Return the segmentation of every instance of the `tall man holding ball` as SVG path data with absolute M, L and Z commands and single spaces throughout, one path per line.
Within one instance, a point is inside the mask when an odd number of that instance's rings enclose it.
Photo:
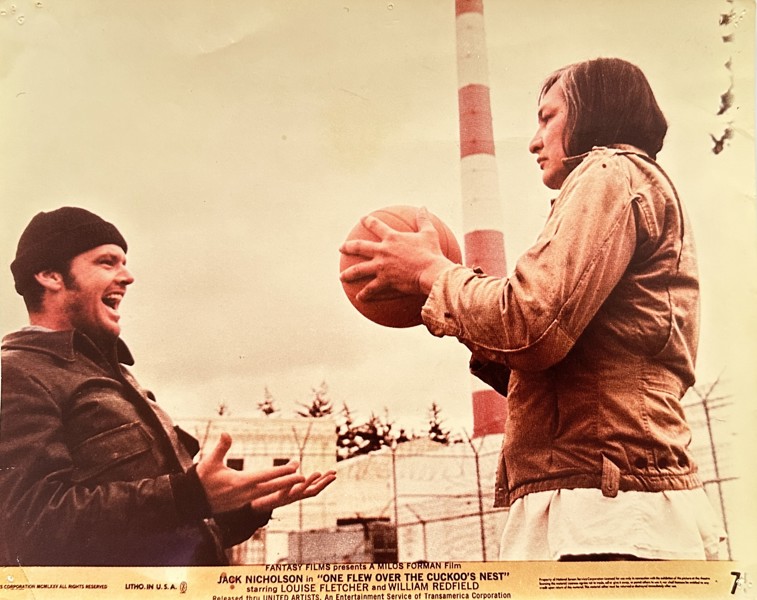
M 448 260 L 440 250 L 437 234 L 424 208 L 417 213 L 418 232 L 397 232 L 370 215 L 362 223 L 379 241 L 350 240 L 341 245 L 341 253 L 364 258 L 340 273 L 343 282 L 369 281 L 357 296 L 364 303 L 391 290 L 428 296 L 422 310 L 422 321 L 434 336 L 454 336 L 472 351 L 471 371 L 508 398 L 508 413 L 495 497 L 496 506 L 510 507 L 500 549 L 501 560 L 698 560 L 715 558 L 724 534 L 704 492 L 688 447 L 692 436 L 680 404 L 684 393 L 693 384 L 699 325 L 699 287 L 692 230 L 673 185 L 656 161 L 668 126 L 646 78 L 639 68 L 620 59 L 596 59 L 566 66 L 547 77 L 539 96 L 537 132 L 528 146 L 541 168 L 543 184 L 558 192 L 544 228 L 534 245 L 519 259 L 511 276 L 498 279 Z
M 82 208 L 65 207 L 35 215 L 21 236 L 11 268 L 17 292 L 23 296 L 29 315 L 29 325 L 4 337 L 2 345 L 2 400 L 0 418 L 0 565 L 202 566 L 227 564 L 225 549 L 244 541 L 269 520 L 272 509 L 319 494 L 335 477 L 334 471 L 303 477 L 296 462 L 256 472 L 234 471 L 223 462 L 232 442 L 228 434 L 197 464 L 191 458 L 200 449 L 196 440 L 174 425 L 152 395 L 138 384 L 127 368 L 135 362 L 120 336 L 120 306 L 134 278 L 127 267 L 125 239 L 114 225 Z

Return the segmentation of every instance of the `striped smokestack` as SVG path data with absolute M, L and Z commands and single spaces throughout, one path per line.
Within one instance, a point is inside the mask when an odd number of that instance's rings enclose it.
M 456 22 L 461 168 L 465 261 L 466 265 L 481 267 L 487 274 L 502 277 L 506 275 L 506 266 L 503 231 L 499 228 L 504 221 L 499 194 L 488 81 L 488 69 L 483 11 L 483 0 L 456 0 Z M 473 393 L 474 437 L 503 432 L 506 418 L 506 399 L 477 379 L 473 377 Z

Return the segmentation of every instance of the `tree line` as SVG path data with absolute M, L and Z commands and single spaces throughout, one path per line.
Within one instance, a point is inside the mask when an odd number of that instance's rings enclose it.
M 461 438 L 452 435 L 449 429 L 445 427 L 441 407 L 433 401 L 427 410 L 427 420 L 428 426 L 424 433 L 418 434 L 397 426 L 390 418 L 387 409 L 382 416 L 372 412 L 366 420 L 356 421 L 346 401 L 337 412 L 328 394 L 328 387 L 325 381 L 316 388 L 311 388 L 311 401 L 298 403 L 297 415 L 303 418 L 333 418 L 336 422 L 336 461 L 345 460 L 387 447 L 392 448 L 399 444 L 426 437 L 434 442 L 445 445 L 462 442 Z M 266 386 L 262 399 L 257 404 L 257 410 L 267 417 L 282 413 L 272 393 Z M 219 405 L 218 412 L 222 415 L 228 408 L 224 405 Z

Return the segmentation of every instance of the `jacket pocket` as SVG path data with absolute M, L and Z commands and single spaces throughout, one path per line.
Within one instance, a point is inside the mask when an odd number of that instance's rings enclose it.
M 107 471 L 111 471 L 116 479 L 129 480 L 129 475 L 133 470 L 134 479 L 138 475 L 135 469 L 129 468 L 127 464 L 144 454 L 153 463 L 151 455 L 151 441 L 149 435 L 138 422 L 125 424 L 110 430 L 98 434 L 86 440 L 71 450 L 74 463 L 74 473 L 72 479 L 78 483 L 103 475 Z M 103 477 L 104 480 L 111 480 L 111 477 Z

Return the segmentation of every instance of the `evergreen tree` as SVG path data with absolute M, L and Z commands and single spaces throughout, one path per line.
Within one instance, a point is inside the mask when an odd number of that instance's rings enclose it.
M 397 444 L 398 444 L 410 441 L 416 437 L 412 434 L 409 436 L 404 428 L 401 428 L 398 435 L 395 440 Z
M 310 403 L 300 403 L 304 410 L 297 411 L 297 414 L 305 418 L 322 418 L 333 414 L 333 407 L 328 395 L 328 387 L 325 381 L 317 388 L 312 388 L 313 397 Z
M 401 429 L 397 435 L 393 430 L 394 423 L 389 419 L 387 410 L 383 419 L 372 412 L 370 418 L 360 425 L 354 426 L 351 415 L 348 410 L 342 412 L 345 416 L 343 424 L 337 430 L 338 435 L 337 444 L 337 459 L 342 460 L 376 451 L 386 447 L 392 448 L 398 444 L 409 441 L 413 438 L 408 436 L 405 429 Z
M 356 454 L 366 454 L 374 451 L 379 450 L 385 446 L 390 446 L 392 443 L 387 443 L 390 426 L 389 427 L 377 416 L 372 412 L 370 418 L 364 423 L 355 429 Z
M 436 402 L 432 402 L 431 406 L 428 411 L 429 415 L 429 426 L 428 435 L 431 440 L 438 443 L 446 445 L 450 444 L 450 431 L 442 426 L 444 421 L 441 417 L 441 409 Z
M 336 426 L 337 442 L 337 455 L 336 460 L 339 461 L 347 459 L 357 454 L 358 447 L 355 438 L 355 434 L 354 421 L 350 410 L 345 401 L 340 412 L 341 416 L 341 422 Z
M 268 417 L 277 412 L 278 412 L 278 408 L 275 405 L 275 399 L 271 393 L 267 385 L 264 389 L 264 396 L 263 400 L 259 401 L 257 405 L 258 410 Z

